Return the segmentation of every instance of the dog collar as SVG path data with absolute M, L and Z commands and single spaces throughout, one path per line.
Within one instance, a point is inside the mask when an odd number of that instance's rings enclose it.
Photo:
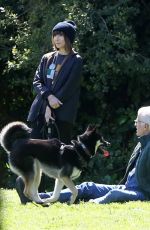
M 77 138 L 81 146 L 87 155 L 91 158 L 92 158 L 92 157 L 89 150 L 88 150 L 84 144 L 84 142 L 83 144 L 80 140 L 80 137 Z

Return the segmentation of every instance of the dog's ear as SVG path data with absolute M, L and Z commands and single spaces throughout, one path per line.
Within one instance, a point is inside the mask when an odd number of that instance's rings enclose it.
M 87 131 L 95 131 L 96 129 L 96 125 L 94 124 L 89 124 L 86 130 Z

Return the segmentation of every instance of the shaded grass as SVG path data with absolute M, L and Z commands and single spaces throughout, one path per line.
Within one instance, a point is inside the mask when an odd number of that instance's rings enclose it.
M 15 190 L 1 190 L 1 195 L 3 199 L 2 206 L 0 223 L 1 221 L 4 230 L 11 230 L 15 229 L 22 230 L 40 230 L 55 229 L 60 230 L 64 229 L 66 230 L 83 229 L 89 230 L 98 229 L 102 230 L 106 229 L 113 230 L 119 230 L 123 229 L 128 230 L 134 229 L 135 230 L 149 230 L 150 228 L 149 218 L 150 218 L 150 202 L 130 202 L 122 204 L 117 203 L 113 203 L 108 205 L 98 205 L 90 203 L 82 203 L 74 205 L 69 206 L 65 204 L 56 203 L 47 208 L 41 207 L 41 206 L 30 203 L 26 205 L 21 205 L 19 199 Z

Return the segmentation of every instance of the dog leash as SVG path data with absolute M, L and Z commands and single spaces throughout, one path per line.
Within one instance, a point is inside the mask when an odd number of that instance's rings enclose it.
M 46 125 L 47 127 L 48 139 L 51 139 L 52 137 L 52 125 L 55 129 L 57 134 L 57 136 L 60 141 L 60 133 L 57 125 L 55 121 L 55 120 L 50 119 L 48 123 Z
M 48 123 L 45 122 L 45 123 L 41 129 L 41 131 L 40 131 L 42 134 L 42 139 L 49 139 L 53 138 L 53 127 L 56 131 L 57 137 L 60 141 L 60 134 L 59 129 L 55 121 L 55 120 L 50 119 Z

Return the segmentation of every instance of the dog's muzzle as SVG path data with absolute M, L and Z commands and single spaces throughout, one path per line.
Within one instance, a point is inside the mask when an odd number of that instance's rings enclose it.
M 109 151 L 105 149 L 104 145 L 105 146 L 108 146 L 106 147 L 110 146 L 110 143 L 106 141 L 102 142 L 99 140 L 97 143 L 97 144 L 96 148 L 95 153 L 98 153 L 98 150 L 101 150 L 103 154 L 104 157 L 109 157 L 110 155 Z

